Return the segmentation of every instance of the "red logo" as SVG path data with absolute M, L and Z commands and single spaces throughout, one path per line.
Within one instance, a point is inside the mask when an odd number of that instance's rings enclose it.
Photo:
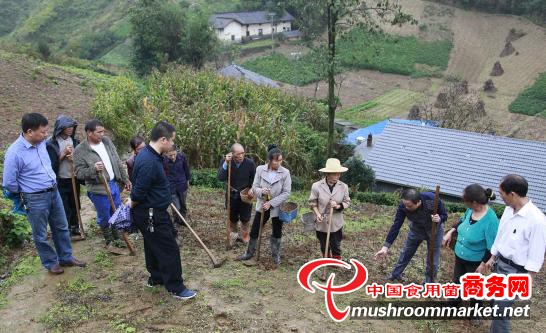
M 334 266 L 343 267 L 350 270 L 352 266 L 342 260 L 326 258 L 322 258 L 308 262 L 300 268 L 297 274 L 298 281 L 301 287 L 311 293 L 315 293 L 315 289 L 311 285 L 325 292 L 325 302 L 328 313 L 335 322 L 340 322 L 346 319 L 349 314 L 350 307 L 348 305 L 344 310 L 340 310 L 335 306 L 334 297 L 335 294 L 344 294 L 353 292 L 364 286 L 367 281 L 368 275 L 366 267 L 360 262 L 354 259 L 349 260 L 355 268 L 356 272 L 352 280 L 345 284 L 338 286 L 334 286 L 335 273 L 331 273 L 327 280 L 326 285 L 321 284 L 315 281 L 310 282 L 310 278 L 314 271 L 322 267 Z

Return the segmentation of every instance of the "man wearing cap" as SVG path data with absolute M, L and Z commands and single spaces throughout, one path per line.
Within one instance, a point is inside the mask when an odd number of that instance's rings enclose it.
M 520 175 L 512 174 L 504 177 L 499 187 L 499 191 L 503 200 L 507 205 L 501 218 L 497 234 L 491 250 L 492 256 L 485 266 L 492 270 L 495 265 L 494 272 L 500 274 L 527 273 L 534 279 L 537 273 L 543 265 L 546 248 L 546 216 L 531 201 L 527 196 L 528 186 L 527 180 Z M 510 332 L 510 317 L 503 317 L 492 320 L 490 332 Z M 505 307 L 511 307 L 515 300 L 495 300 L 494 303 L 499 306 L 499 313 L 503 313 Z
M 218 170 L 217 176 L 220 181 L 227 182 L 228 174 L 228 164 L 231 163 L 231 183 L 226 195 L 226 200 L 228 194 L 230 201 L 230 245 L 233 246 L 238 238 L 242 238 L 243 243 L 248 244 L 250 238 L 249 233 L 249 222 L 251 218 L 252 204 L 243 201 L 241 197 L 241 191 L 248 188 L 248 194 L 249 198 L 254 197 L 251 188 L 256 172 L 256 166 L 253 160 L 245 157 L 245 151 L 243 146 L 238 143 L 232 144 L 231 151 L 225 157 Z M 240 219 L 241 223 L 242 237 L 239 237 L 237 224 Z
M 333 258 L 341 260 L 341 249 L 342 231 L 344 223 L 343 214 L 343 210 L 349 206 L 350 201 L 348 185 L 339 180 L 342 173 L 346 172 L 348 168 L 341 166 L 339 159 L 331 158 L 326 161 L 326 166 L 318 171 L 325 173 L 325 178 L 314 183 L 311 188 L 311 193 L 308 202 L 315 215 L 316 226 L 316 235 L 320 243 L 322 256 L 326 258 Z M 329 250 L 326 254 L 326 241 L 328 232 L 330 232 Z M 330 208 L 333 208 L 333 212 L 330 226 L 329 215 Z

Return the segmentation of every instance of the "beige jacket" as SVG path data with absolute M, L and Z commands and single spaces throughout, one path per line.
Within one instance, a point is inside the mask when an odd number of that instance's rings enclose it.
M 323 179 L 314 183 L 311 188 L 311 193 L 308 202 L 311 208 L 318 207 L 319 212 L 323 213 L 324 218 L 322 223 L 315 223 L 316 231 L 327 232 L 328 228 L 329 202 L 333 200 L 342 205 L 344 209 L 348 208 L 350 203 L 349 192 L 348 185 L 338 180 L 331 193 L 325 179 Z M 334 209 L 332 220 L 331 232 L 335 232 L 342 228 L 344 224 L 343 213 Z
M 262 194 L 262 188 L 270 188 L 270 197 L 271 211 L 270 218 L 278 217 L 281 205 L 289 198 L 291 191 L 291 178 L 289 170 L 281 166 L 279 168 L 276 173 L 274 178 L 270 181 L 267 178 L 268 165 L 261 165 L 257 167 L 252 189 L 257 199 L 256 207 L 256 211 L 261 212 L 264 201 Z

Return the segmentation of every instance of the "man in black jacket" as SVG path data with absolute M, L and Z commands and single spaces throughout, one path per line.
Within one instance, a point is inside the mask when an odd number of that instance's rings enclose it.
M 134 183 L 131 194 L 132 220 L 144 237 L 144 247 L 146 267 L 149 273 L 148 286 L 163 285 L 176 299 L 189 299 L 195 297 L 196 293 L 185 286 L 183 280 L 180 253 L 174 234 L 170 215 L 167 210 L 171 203 L 171 194 L 169 182 L 164 172 L 162 154 L 171 150 L 175 136 L 175 130 L 173 126 L 160 120 L 154 127 L 151 132 L 149 145 L 144 148 L 138 155 L 134 164 L 133 175 Z
M 252 204 L 246 203 L 241 200 L 240 192 L 247 188 L 251 188 L 256 171 L 256 166 L 253 160 L 245 157 L 245 151 L 243 145 L 236 143 L 232 145 L 230 153 L 227 154 L 219 167 L 217 176 L 220 181 L 227 181 L 228 175 L 228 163 L 232 162 L 231 171 L 231 185 L 227 192 L 230 196 L 230 245 L 233 246 L 239 237 L 237 224 L 239 220 L 241 221 L 242 237 L 242 241 L 247 245 L 249 241 L 249 222 L 251 218 Z M 253 197 L 251 189 L 248 196 Z
M 73 162 L 72 157 L 73 150 L 79 143 L 75 136 L 77 125 L 76 121 L 69 117 L 62 115 L 56 119 L 53 134 L 46 142 L 46 146 L 49 157 L 51 161 L 52 168 L 56 175 L 58 188 L 62 200 L 70 231 L 73 236 L 81 236 L 78 222 L 75 197 L 72 185 Z M 79 184 L 76 184 L 77 196 L 79 201 L 79 192 L 80 194 Z

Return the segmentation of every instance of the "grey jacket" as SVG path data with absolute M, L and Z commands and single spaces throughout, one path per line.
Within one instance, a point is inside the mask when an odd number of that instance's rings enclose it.
M 268 165 L 261 165 L 257 167 L 252 189 L 257 199 L 256 207 L 256 211 L 261 212 L 264 199 L 262 193 L 262 189 L 266 188 L 270 188 L 270 196 L 271 212 L 270 217 L 278 217 L 281 205 L 287 200 L 291 192 L 291 178 L 289 170 L 281 166 L 278 168 L 276 175 L 271 182 L 268 181 L 266 175 L 267 175 Z
M 78 179 L 85 182 L 88 192 L 106 195 L 107 193 L 95 168 L 95 163 L 101 161 L 102 161 L 99 155 L 92 149 L 87 140 L 83 140 L 75 149 L 73 155 L 75 174 Z M 114 145 L 110 139 L 104 136 L 102 140 L 104 144 L 110 159 L 115 176 L 115 180 L 119 183 L 126 184 L 129 180 L 127 172 L 118 154 Z M 108 181 L 110 180 L 107 172 L 102 172 Z
M 311 208 L 317 207 L 324 217 L 324 221 L 321 223 L 315 223 L 316 231 L 327 232 L 328 230 L 328 221 L 330 205 L 330 201 L 332 200 L 343 206 L 343 210 L 349 207 L 350 202 L 348 185 L 338 180 L 331 193 L 325 178 L 316 182 L 312 185 L 311 192 L 308 202 Z M 342 228 L 344 224 L 343 211 L 333 210 L 331 233 L 335 232 Z

